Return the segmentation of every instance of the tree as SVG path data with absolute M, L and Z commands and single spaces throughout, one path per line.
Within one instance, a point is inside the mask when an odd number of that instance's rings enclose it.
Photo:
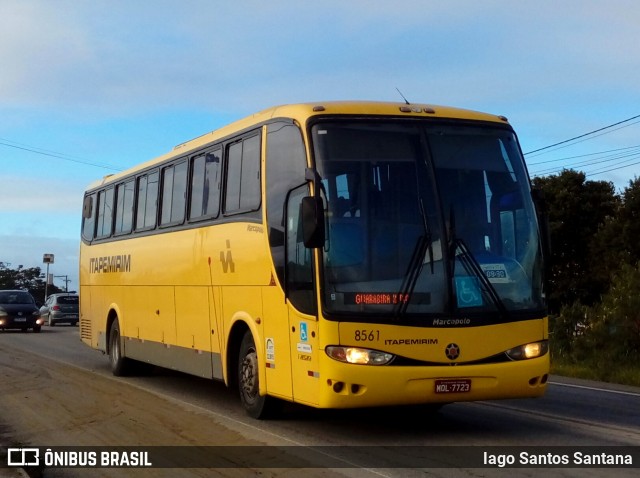
M 623 192 L 615 215 L 606 218 L 593 240 L 590 247 L 590 255 L 592 264 L 591 273 L 601 282 L 610 282 L 614 274 L 621 270 L 624 265 L 636 265 L 640 260 L 640 205 L 640 179 L 635 178 Z
M 640 259 L 640 178 L 636 177 L 623 192 L 622 201 L 622 205 L 620 211 L 620 216 L 623 246 L 628 253 L 626 264 L 636 264 Z
M 29 268 L 25 268 L 20 264 L 17 269 L 11 269 L 4 263 L 0 261 L 0 289 L 15 289 L 28 290 L 38 303 L 43 303 L 45 299 L 45 284 L 44 275 L 39 267 Z M 55 293 L 63 291 L 52 284 L 48 288 L 48 294 Z
M 591 307 L 564 307 L 561 315 L 562 319 L 557 323 L 569 323 L 577 316 L 583 315 L 583 327 L 579 334 L 575 334 L 574 339 L 569 347 L 563 347 L 561 342 L 556 348 L 561 355 L 575 363 L 582 363 L 590 367 L 596 368 L 600 377 L 606 380 L 618 367 L 636 364 L 640 358 L 640 296 L 637 292 L 640 287 L 640 265 L 633 266 L 625 265 L 614 275 L 610 289 L 603 297 L 601 302 Z
M 552 352 L 557 363 L 581 366 L 591 378 L 637 383 L 637 364 L 640 359 L 640 211 L 640 179 L 634 179 L 620 195 L 615 195 L 612 183 L 587 181 L 583 172 L 564 171 L 556 176 L 533 179 L 534 187 L 542 190 L 546 202 L 551 241 L 549 307 L 551 312 L 549 326 Z
M 560 357 L 572 361 L 577 360 L 576 353 L 576 343 L 578 339 L 589 325 L 589 308 L 577 302 L 568 305 L 564 305 L 561 309 L 559 315 L 550 317 L 549 331 L 553 340 L 551 341 L 554 358 Z
M 600 228 L 611 218 L 615 217 L 619 207 L 620 201 L 611 182 L 599 181 L 587 181 L 584 173 L 571 170 L 565 170 L 558 175 L 534 179 L 533 183 L 534 187 L 543 191 L 547 207 L 552 253 L 550 259 L 550 283 L 549 306 L 551 310 L 557 312 L 563 304 L 570 304 L 577 301 L 587 305 L 595 303 L 608 286 L 609 272 L 594 274 L 594 269 L 603 265 L 591 257 L 593 240 Z
M 640 293 L 640 264 L 633 266 L 625 264 L 618 273 L 614 275 L 610 289 L 596 308 L 596 317 L 591 332 L 597 336 L 612 363 L 621 362 L 632 360 L 636 361 L 640 356 Z

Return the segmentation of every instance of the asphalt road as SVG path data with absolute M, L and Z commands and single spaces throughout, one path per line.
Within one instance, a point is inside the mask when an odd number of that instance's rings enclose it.
M 158 369 L 145 376 L 116 378 L 111 375 L 106 357 L 80 342 L 77 327 L 44 327 L 40 334 L 13 332 L 0 333 L 0 367 L 16 367 L 9 357 L 14 355 L 31 381 L 41 379 L 43 369 L 47 370 L 46 407 L 38 404 L 39 422 L 24 412 L 23 402 L 8 400 L 0 411 L 0 425 L 11 428 L 13 441 L 37 446 L 86 445 L 217 445 L 302 447 L 324 455 L 330 463 L 338 463 L 339 470 L 315 470 L 313 476 L 333 476 L 335 471 L 347 476 L 506 476 L 536 476 L 542 472 L 549 476 L 637 476 L 640 459 L 635 448 L 635 469 L 605 468 L 513 468 L 509 470 L 467 467 L 459 455 L 442 452 L 441 446 L 486 451 L 490 454 L 523 449 L 534 455 L 550 447 L 578 447 L 600 452 L 619 446 L 640 447 L 640 389 L 552 376 L 547 395 L 538 399 L 449 404 L 434 414 L 417 407 L 356 410 L 318 410 L 287 404 L 280 418 L 267 421 L 257 421 L 246 416 L 235 393 L 220 383 Z M 237 469 L 216 470 L 222 476 L 298 476 L 301 470 L 287 469 L 268 473 Z M 17 378 L 4 370 L 0 383 L 1 397 L 31 396 L 17 385 L 11 385 Z M 114 423 L 109 405 L 99 405 L 105 399 L 110 403 L 123 401 L 123 414 L 134 416 L 127 422 Z M 42 424 L 55 419 L 78 422 L 73 428 L 57 424 L 58 434 Z M 440 468 L 424 467 L 424 455 L 437 452 Z M 93 470 L 91 476 L 124 476 L 121 470 Z M 72 471 L 50 470 L 44 476 L 86 476 Z M 158 476 L 158 470 L 148 475 L 134 469 L 131 476 Z M 407 451 L 405 456 L 397 455 L 398 446 Z M 97 428 L 91 426 L 91 421 L 102 424 Z M 137 424 L 144 422 L 144 433 Z M 76 392 L 63 387 L 77 387 Z M 182 472 L 168 476 L 183 476 Z

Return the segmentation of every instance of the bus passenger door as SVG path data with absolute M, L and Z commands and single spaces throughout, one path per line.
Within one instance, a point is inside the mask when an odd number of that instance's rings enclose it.
M 267 390 L 269 394 L 289 401 L 293 400 L 289 332 L 288 309 L 283 297 L 283 291 L 276 283 L 273 277 L 270 285 L 263 288 L 262 298 L 263 302 L 264 328 L 265 372 Z
M 319 372 L 318 347 L 317 312 L 313 263 L 315 254 L 314 250 L 304 246 L 301 222 L 301 208 L 302 198 L 307 196 L 308 188 L 304 186 L 290 192 L 287 208 L 285 277 L 287 298 L 289 309 L 289 327 L 293 390 L 293 397 L 296 402 L 312 405 L 318 405 L 320 378 Z
M 315 317 L 302 314 L 290 307 L 289 317 L 293 391 L 294 402 L 315 406 L 319 405 L 319 393 L 320 379 L 318 353 L 318 342 L 317 321 Z

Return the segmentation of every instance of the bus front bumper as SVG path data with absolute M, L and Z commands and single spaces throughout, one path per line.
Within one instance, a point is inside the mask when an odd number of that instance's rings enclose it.
M 539 358 L 514 362 L 463 366 L 378 366 L 356 365 L 337 362 L 327 357 L 323 360 L 328 360 L 325 377 L 321 377 L 319 400 L 318 406 L 322 408 L 350 408 L 376 406 L 421 404 L 500 399 L 541 397 L 546 389 L 549 370 L 549 353 Z

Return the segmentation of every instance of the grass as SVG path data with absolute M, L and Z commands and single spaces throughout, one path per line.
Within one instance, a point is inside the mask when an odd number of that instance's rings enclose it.
M 562 358 L 554 357 L 551 364 L 551 373 L 556 375 L 627 385 L 640 387 L 640 363 L 619 364 L 621 363 L 611 364 L 602 362 L 594 363 L 588 362 L 577 364 Z

